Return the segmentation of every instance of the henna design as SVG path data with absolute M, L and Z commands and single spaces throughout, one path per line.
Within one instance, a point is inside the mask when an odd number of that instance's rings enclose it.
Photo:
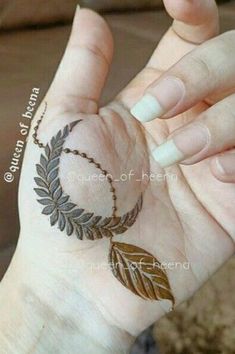
M 127 288 L 137 295 L 145 299 L 157 300 L 166 299 L 170 300 L 174 306 L 175 301 L 171 291 L 170 285 L 165 271 L 163 270 L 159 261 L 149 253 L 142 249 L 133 245 L 124 243 L 112 242 L 109 258 L 114 276 Z
M 116 195 L 116 190 L 113 185 L 113 180 L 112 178 L 105 169 L 102 168 L 100 163 L 98 163 L 93 159 L 95 158 L 88 157 L 86 153 L 82 153 L 78 150 L 72 150 L 68 148 L 65 148 L 63 151 L 67 154 L 71 153 L 72 154 L 76 156 L 79 156 L 88 160 L 89 163 L 94 164 L 96 168 L 97 168 L 101 171 L 103 175 L 107 177 L 107 180 L 110 185 L 110 191 L 112 194 L 113 204 L 112 211 L 113 209 L 112 216 L 115 217 L 116 215 L 117 208 L 116 203 L 117 198 Z
M 40 157 L 40 161 L 36 166 L 38 176 L 34 178 L 37 186 L 34 190 L 39 197 L 38 201 L 43 207 L 42 214 L 50 216 L 50 222 L 51 226 L 58 224 L 58 228 L 69 236 L 76 234 L 77 238 L 81 240 L 85 239 L 92 240 L 100 239 L 106 237 L 110 239 L 110 248 L 109 259 L 113 275 L 127 288 L 137 295 L 144 299 L 157 300 L 166 299 L 171 301 L 174 306 L 175 301 L 170 286 L 166 272 L 161 269 L 161 263 L 151 254 L 140 248 L 130 244 L 114 242 L 113 239 L 114 235 L 123 233 L 134 224 L 142 207 L 143 198 L 141 194 L 136 204 L 132 210 L 121 216 L 116 215 L 117 207 L 116 203 L 117 197 L 112 178 L 104 168 L 91 157 L 84 153 L 77 150 L 72 150 L 68 148 L 64 148 L 64 144 L 69 134 L 77 124 L 83 120 L 78 120 L 67 125 L 52 138 L 49 144 L 45 145 L 39 141 L 37 133 L 41 122 L 46 112 L 47 106 L 46 104 L 43 112 L 34 129 L 35 133 L 33 135 L 34 143 L 45 150 Z M 75 155 L 86 159 L 102 172 L 107 178 L 112 195 L 113 203 L 112 216 L 108 217 L 103 217 L 78 207 L 63 190 L 60 181 L 59 174 L 60 158 L 62 153 Z
M 88 160 L 88 162 L 95 165 L 95 167 L 99 169 L 103 175 L 107 177 L 107 180 L 110 185 L 110 191 L 112 194 L 113 203 L 112 212 L 112 216 L 115 217 L 116 215 L 117 207 L 116 202 L 117 198 L 116 194 L 116 190 L 113 184 L 113 180 L 111 175 L 104 169 L 102 168 L 101 164 L 96 162 L 92 157 L 87 156 L 87 154 L 78 150 L 72 150 L 68 148 L 66 148 L 62 150 L 62 151 L 67 154 L 71 153 L 71 154 L 82 157 L 83 158 Z M 39 127 L 46 112 L 47 108 L 47 103 L 45 103 L 45 107 L 43 112 L 35 127 L 34 128 L 35 133 L 33 135 L 34 143 L 40 147 L 45 149 L 45 145 L 40 141 L 39 140 L 37 135 Z
M 111 237 L 115 234 L 119 234 L 123 233 L 132 225 L 133 225 L 142 206 L 142 194 L 133 209 L 121 217 L 115 217 L 115 216 L 103 218 L 101 216 L 97 216 L 90 212 L 86 212 L 84 209 L 78 208 L 75 204 L 71 202 L 69 196 L 64 193 L 61 186 L 59 176 L 59 170 L 60 156 L 63 151 L 63 145 L 66 138 L 72 130 L 74 126 L 81 122 L 81 120 L 66 126 L 63 131 L 59 131 L 57 135 L 51 139 L 50 145 L 46 145 L 45 150 L 45 155 L 41 153 L 40 163 L 36 165 L 37 172 L 39 177 L 35 178 L 35 182 L 41 188 L 34 188 L 35 191 L 41 199 L 37 201 L 44 206 L 41 214 L 50 215 L 51 227 L 57 223 L 61 231 L 66 230 L 67 235 L 69 236 L 75 233 L 78 238 L 82 240 L 84 237 L 88 239 L 93 240 L 104 237 Z

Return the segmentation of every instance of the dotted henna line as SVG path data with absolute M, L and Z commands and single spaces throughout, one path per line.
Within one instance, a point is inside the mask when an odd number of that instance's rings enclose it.
M 34 143 L 40 147 L 41 148 L 45 148 L 45 145 L 39 141 L 38 136 L 38 130 L 47 110 L 47 102 L 45 102 L 45 105 L 44 110 L 41 115 L 34 128 L 35 133 L 33 135 Z
M 112 216 L 116 218 L 117 206 L 117 201 L 116 190 L 113 184 L 114 184 L 113 178 L 111 176 L 108 172 L 107 170 L 103 169 L 100 163 L 96 162 L 94 158 L 87 156 L 87 154 L 79 151 L 80 150 L 71 150 L 70 148 L 66 148 L 62 150 L 62 151 L 67 154 L 72 154 L 76 156 L 80 156 L 82 158 L 87 159 L 89 163 L 94 164 L 95 167 L 101 171 L 103 175 L 107 177 L 107 180 L 110 186 L 110 191 L 112 194 L 113 205 L 112 210 Z M 47 109 L 47 102 L 45 102 L 45 106 L 44 110 L 41 115 L 34 128 L 35 133 L 34 131 L 33 137 L 34 143 L 40 147 L 38 148 L 44 148 L 44 150 L 46 146 L 38 139 L 38 131 L 41 123 L 46 113 Z

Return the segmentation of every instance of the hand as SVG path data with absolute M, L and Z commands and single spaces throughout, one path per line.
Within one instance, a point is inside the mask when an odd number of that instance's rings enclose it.
M 199 17 L 192 15 L 193 27 L 176 20 L 172 27 L 150 61 L 149 66 L 164 73 L 150 84 L 144 91 L 144 95 L 132 108 L 133 115 L 143 123 L 149 122 L 157 117 L 167 119 L 177 117 L 168 121 L 167 125 L 170 135 L 167 142 L 151 151 L 155 159 L 163 168 L 180 162 L 184 165 L 191 165 L 207 159 L 205 163 L 209 165 L 212 173 L 218 180 L 229 183 L 235 183 L 235 121 L 234 117 L 235 99 L 235 67 L 233 58 L 235 53 L 235 31 L 231 31 L 207 41 L 203 44 L 198 46 L 191 44 L 202 42 L 218 32 L 218 18 L 216 9 L 213 1 L 206 1 L 200 15 L 200 2 L 196 5 Z M 183 40 L 190 41 L 191 45 L 185 42 L 180 52 L 177 45 L 175 55 L 169 59 L 165 58 L 167 44 L 172 36 L 172 48 L 176 45 L 176 34 Z M 173 5 L 173 1 L 169 0 L 165 4 L 172 7 L 171 11 L 179 9 L 181 4 Z M 188 4 L 185 8 L 185 16 L 189 7 L 193 8 L 192 4 Z M 150 132 L 157 122 L 147 126 Z M 207 19 L 209 23 L 202 22 Z M 181 54 L 185 54 L 182 59 Z M 187 169 L 183 171 L 191 171 Z
M 235 226 L 235 184 L 226 184 L 217 179 L 211 171 L 209 158 L 196 165 L 170 167 L 164 172 L 148 153 L 149 149 L 154 150 L 156 142 L 161 143 L 177 128 L 195 119 L 204 111 L 209 112 L 205 99 L 209 96 L 208 91 L 199 97 L 191 91 L 185 95 L 185 103 L 171 115 L 190 110 L 170 120 L 157 120 L 146 124 L 145 130 L 130 114 L 129 110 L 143 95 L 148 86 L 186 54 L 192 55 L 225 39 L 224 49 L 228 40 L 232 44 L 232 32 L 195 49 L 197 45 L 218 34 L 218 11 L 213 1 L 169 1 L 164 4 L 175 21 L 163 39 L 144 70 L 107 106 L 99 109 L 98 103 L 112 57 L 112 36 L 104 21 L 96 14 L 85 9 L 77 12 L 68 46 L 54 80 L 35 118 L 34 127 L 42 112 L 46 100 L 48 109 L 38 132 L 40 140 L 45 144 L 67 124 L 79 119 L 84 119 L 66 140 L 66 146 L 83 151 L 92 156 L 116 178 L 133 170 L 136 178 L 115 184 L 117 197 L 118 214 L 122 215 L 134 206 L 141 190 L 144 191 L 143 207 L 134 225 L 115 239 L 141 247 L 153 254 L 159 261 L 190 265 L 189 269 L 177 266 L 167 270 L 169 281 L 177 304 L 190 297 L 234 252 Z M 134 337 L 150 324 L 160 318 L 166 311 L 165 301 L 146 301 L 133 294 L 119 283 L 108 268 L 92 269 L 90 264 L 106 262 L 110 244 L 106 238 L 95 241 L 77 240 L 75 236 L 68 238 L 65 232 L 60 232 L 56 226 L 50 227 L 49 218 L 42 214 L 42 208 L 34 191 L 36 172 L 35 164 L 39 162 L 41 152 L 38 146 L 34 145 L 31 132 L 27 148 L 21 177 L 19 202 L 21 226 L 21 233 L 16 253 L 10 268 L 1 285 L 0 302 L 14 304 L 16 318 L 6 306 L 1 311 L 0 327 L 8 353 L 11 345 L 21 354 L 33 346 L 48 352 L 73 353 L 80 349 L 84 353 L 126 352 Z M 85 183 L 70 180 L 71 172 L 87 177 L 97 171 L 83 159 L 68 155 L 61 157 L 60 176 L 62 187 L 75 204 L 98 215 L 109 216 L 112 209 L 112 203 L 107 182 Z M 156 180 L 148 181 L 141 179 L 142 171 L 166 174 L 161 183 Z M 19 334 L 12 345 L 5 339 L 17 329 Z M 185 85 L 191 64 L 187 64 L 185 68 Z M 196 63 L 199 77 L 201 61 L 191 60 Z M 224 87 L 222 83 L 218 90 L 223 91 Z M 223 57 L 229 61 L 229 54 Z M 226 64 L 226 68 L 233 66 Z

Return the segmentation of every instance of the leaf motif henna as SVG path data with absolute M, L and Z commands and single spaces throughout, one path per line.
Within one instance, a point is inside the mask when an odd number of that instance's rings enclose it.
M 161 264 L 154 256 L 142 249 L 136 246 L 124 243 L 115 242 L 111 244 L 111 248 L 109 258 L 113 274 L 121 283 L 135 294 L 145 299 L 158 300 L 166 299 L 171 301 L 173 305 L 175 301 L 171 291 L 170 285 L 165 271 L 162 269 Z
M 75 233 L 80 240 L 86 238 L 90 240 L 95 240 L 104 237 L 112 238 L 114 234 L 119 234 L 124 233 L 127 229 L 133 225 L 142 206 L 142 194 L 133 209 L 121 217 L 111 217 L 103 218 L 85 210 L 77 207 L 77 205 L 71 202 L 69 196 L 64 193 L 61 186 L 59 176 L 59 171 L 60 157 L 63 151 L 63 145 L 69 133 L 80 121 L 71 123 L 64 128 L 63 131 L 59 131 L 51 140 L 50 145 L 47 145 L 45 149 L 45 154 L 40 155 L 40 163 L 36 165 L 36 169 L 39 176 L 35 178 L 35 182 L 39 188 L 34 189 L 37 194 L 41 199 L 37 201 L 44 206 L 42 213 L 46 215 L 50 215 L 50 222 L 53 227 L 57 223 L 61 231 L 65 230 L 68 236 L 70 236 Z
M 38 140 L 37 134 L 39 126 L 46 111 L 47 103 L 45 109 L 35 128 L 34 141 L 39 147 L 44 149 L 44 154 L 41 154 L 39 164 L 35 165 L 38 176 L 34 179 L 37 186 L 34 190 L 39 197 L 38 201 L 43 207 L 42 214 L 50 216 L 50 222 L 51 226 L 58 224 L 58 228 L 69 236 L 76 234 L 77 238 L 81 240 L 85 239 L 94 240 L 106 237 L 110 239 L 111 246 L 109 256 L 109 260 L 112 271 L 115 277 L 127 288 L 135 294 L 146 300 L 159 300 L 166 299 L 171 301 L 174 307 L 175 301 L 168 279 L 166 272 L 162 269 L 161 264 L 155 257 L 146 251 L 136 246 L 112 241 L 114 235 L 123 233 L 134 224 L 142 207 L 143 198 L 141 194 L 136 204 L 132 210 L 122 216 L 116 216 L 117 207 L 116 202 L 116 191 L 114 187 L 112 178 L 108 176 L 108 172 L 102 168 L 100 164 L 86 154 L 76 150 L 64 149 L 63 146 L 66 138 L 72 130 L 81 120 L 78 120 L 66 126 L 56 134 L 46 146 Z M 70 201 L 70 197 L 64 193 L 60 183 L 59 172 L 60 159 L 62 152 L 77 155 L 88 160 L 88 162 L 93 164 L 105 175 L 110 186 L 110 191 L 113 196 L 113 211 L 111 217 L 105 217 L 94 215 L 94 213 L 86 211 Z

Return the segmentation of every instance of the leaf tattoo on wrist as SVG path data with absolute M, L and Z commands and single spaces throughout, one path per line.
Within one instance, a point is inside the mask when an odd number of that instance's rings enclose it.
M 37 177 L 34 179 L 37 186 L 34 190 L 39 197 L 37 200 L 43 207 L 42 214 L 50 217 L 50 222 L 51 226 L 57 225 L 60 231 L 65 231 L 68 236 L 75 235 L 80 240 L 86 239 L 91 240 L 97 240 L 105 237 L 110 239 L 110 245 L 109 262 L 114 276 L 127 288 L 137 295 L 144 299 L 155 300 L 170 300 L 174 307 L 175 300 L 173 296 L 166 272 L 162 269 L 161 264 L 155 257 L 146 251 L 136 246 L 125 243 L 114 242 L 113 237 L 118 234 L 122 234 L 128 230 L 135 222 L 142 208 L 143 198 L 142 193 L 133 208 L 133 209 L 121 216 L 116 215 L 117 209 L 116 202 L 117 198 L 112 179 L 106 170 L 98 163 L 92 157 L 88 157 L 86 153 L 64 147 L 66 139 L 70 133 L 82 120 L 78 120 L 67 125 L 54 136 L 47 145 L 42 144 L 38 138 L 38 130 L 41 122 L 46 112 L 47 104 L 45 104 L 45 109 L 37 123 L 34 129 L 35 133 L 33 135 L 34 143 L 44 150 L 40 157 L 40 161 L 36 165 Z M 109 217 L 104 217 L 85 210 L 72 202 L 70 196 L 65 193 L 62 188 L 59 177 L 60 159 L 63 153 L 71 153 L 86 159 L 93 164 L 105 175 L 110 186 L 113 202 L 112 215 Z
M 124 243 L 116 242 L 112 242 L 109 257 L 110 264 L 112 265 L 112 270 L 114 275 L 122 284 L 128 288 L 135 294 L 145 299 L 155 300 L 164 299 L 170 300 L 174 306 L 175 301 L 171 291 L 170 285 L 166 273 L 162 268 L 161 264 L 156 258 L 146 251 L 136 246 Z

